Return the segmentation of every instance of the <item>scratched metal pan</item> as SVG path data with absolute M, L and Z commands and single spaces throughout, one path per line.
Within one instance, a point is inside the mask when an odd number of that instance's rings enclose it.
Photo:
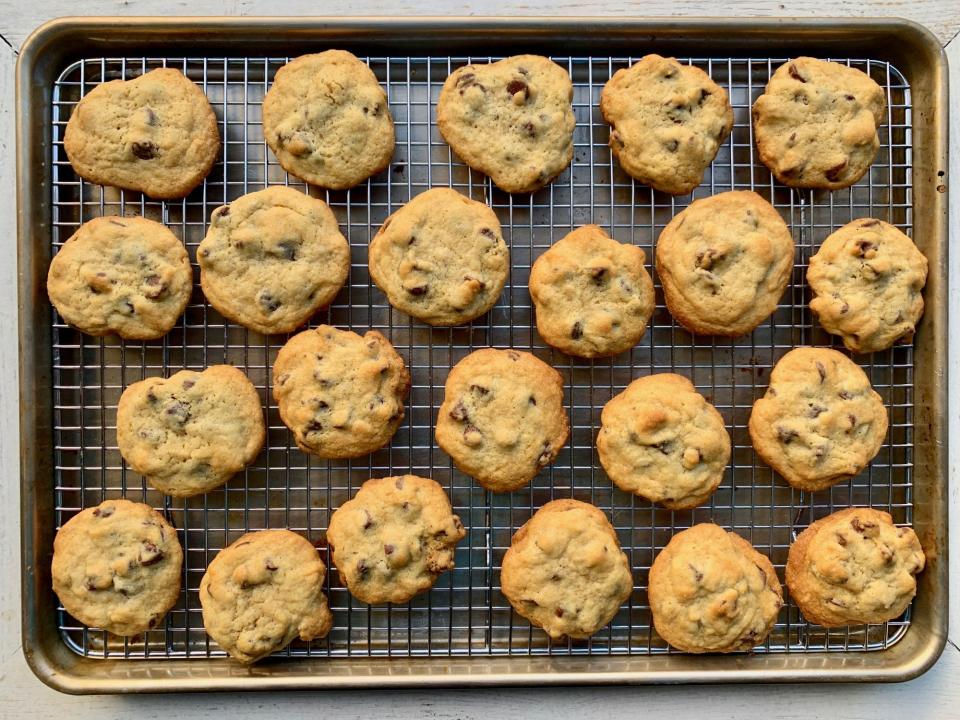
M 21 50 L 17 71 L 23 649 L 37 677 L 59 690 L 75 693 L 423 686 L 905 680 L 931 667 L 945 643 L 947 618 L 946 421 L 947 64 L 934 36 L 903 20 L 559 19 L 458 19 L 84 18 L 53 21 L 37 30 Z M 318 463 L 295 450 L 269 396 L 269 368 L 285 337 L 266 338 L 223 321 L 196 290 L 184 317 L 163 340 L 143 344 L 85 337 L 66 325 L 47 303 L 44 281 L 50 259 L 81 222 L 102 214 L 138 213 L 164 221 L 184 242 L 193 259 L 212 209 L 267 184 L 304 185 L 284 173 L 263 143 L 259 104 L 277 69 L 290 57 L 333 47 L 349 49 L 368 63 L 387 90 L 397 129 L 397 150 L 391 169 L 352 191 L 324 193 L 353 248 L 350 283 L 313 322 L 384 331 L 407 360 L 413 379 L 405 423 L 388 448 L 353 462 Z M 693 199 L 732 188 L 755 190 L 774 203 L 789 223 L 798 247 L 792 283 L 775 314 L 749 337 L 730 340 L 690 337 L 659 303 L 648 331 L 635 350 L 605 361 L 581 362 L 549 349 L 535 332 L 526 284 L 531 261 L 575 225 L 594 221 L 652 254 L 661 227 L 692 198 L 669 198 L 631 181 L 609 156 L 607 128 L 597 110 L 599 91 L 613 72 L 649 52 L 673 55 L 704 69 L 729 90 L 737 124 Z M 820 494 L 794 492 L 755 457 L 745 428 L 752 401 L 764 393 L 771 366 L 795 344 L 836 345 L 809 314 L 805 262 L 828 233 L 852 218 L 878 216 L 910 232 L 930 261 L 926 311 L 913 345 L 857 358 L 887 403 L 891 419 L 888 441 L 867 472 Z M 250 669 L 231 662 L 204 634 L 195 589 L 214 554 L 247 529 L 288 526 L 322 545 L 329 515 L 368 477 L 408 471 L 433 476 L 445 486 L 469 533 L 457 550 L 457 568 L 408 605 L 369 608 L 354 600 L 331 572 L 326 582 L 336 625 L 327 640 L 293 645 Z M 805 621 L 789 598 L 769 639 L 749 654 L 697 657 L 671 651 L 651 629 L 645 588 L 650 562 L 675 531 L 707 519 L 736 530 L 771 558 L 781 577 L 790 541 L 811 521 L 841 507 L 869 503 L 917 529 L 929 560 L 914 604 L 904 616 L 888 623 L 826 631 Z M 220 123 L 224 155 L 202 186 L 182 201 L 164 203 L 84 182 L 74 174 L 62 151 L 63 129 L 76 101 L 101 81 L 132 77 L 164 65 L 181 69 L 207 93 Z M 115 446 L 115 408 L 122 387 L 143 377 L 231 361 L 246 371 L 262 394 L 269 427 L 267 447 L 252 466 L 222 489 L 187 501 L 164 498 L 124 466 Z M 477 345 L 525 348 L 557 367 L 565 379 L 573 435 L 556 463 L 520 492 L 492 496 L 456 470 L 433 442 L 432 431 L 448 368 Z M 366 273 L 366 243 L 388 214 L 430 185 L 451 186 L 495 208 L 511 247 L 512 275 L 499 303 L 488 315 L 463 328 L 433 330 L 391 310 Z M 452 67 L 524 52 L 548 55 L 569 70 L 574 81 L 575 155 L 570 168 L 538 194 L 510 196 L 461 164 L 434 127 L 436 95 Z M 81 625 L 64 611 L 51 590 L 49 565 L 54 534 L 78 509 L 121 495 L 162 508 L 180 530 L 185 552 L 182 597 L 159 628 L 125 641 Z M 836 192 L 790 190 L 774 182 L 755 156 L 749 109 L 778 63 L 801 54 L 827 58 L 864 70 L 886 89 L 889 107 L 878 156 L 869 174 L 853 188 Z M 593 445 L 603 404 L 638 374 L 681 371 L 720 409 L 731 432 L 735 451 L 724 481 L 709 503 L 693 511 L 671 513 L 614 489 L 598 466 Z M 593 502 L 609 514 L 634 568 L 635 592 L 610 624 L 587 642 L 552 642 L 512 612 L 499 589 L 499 566 L 512 534 L 544 501 L 571 496 Z

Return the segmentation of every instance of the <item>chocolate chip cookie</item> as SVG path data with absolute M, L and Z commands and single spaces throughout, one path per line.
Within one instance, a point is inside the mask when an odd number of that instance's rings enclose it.
M 790 548 L 786 570 L 786 582 L 791 595 L 808 621 L 827 627 L 867 623 L 880 623 L 897 618 L 907 609 L 917 590 L 916 576 L 924 567 L 925 557 L 917 536 L 910 527 L 896 527 L 888 513 L 868 508 L 847 508 L 816 521 L 800 534 Z
M 208 175 L 219 153 L 220 143 L 217 119 L 203 91 L 179 71 L 171 68 L 159 68 L 131 80 L 114 80 L 96 86 L 79 101 L 68 122 L 64 136 L 64 148 L 71 165 L 77 174 L 90 182 L 143 192 L 147 196 L 158 199 L 173 199 L 185 197 Z
M 563 402 L 563 378 L 557 371 L 528 352 L 485 348 L 469 354 L 453 367 L 447 378 L 443 403 L 439 409 L 436 430 L 437 444 L 450 455 L 459 470 L 475 478 L 485 488 L 494 492 L 509 492 L 523 487 L 544 467 L 552 463 L 568 438 L 569 424 Z
M 52 568 L 53 588 L 67 612 L 84 624 L 122 636 L 134 636 L 156 627 L 179 597 L 183 554 L 176 532 L 163 515 L 146 505 L 119 499 L 106 501 L 95 507 L 85 509 L 73 517 L 58 531 L 54 541 Z
M 794 260 L 794 243 L 789 229 L 775 208 L 757 194 L 749 191 L 732 191 L 697 200 L 673 218 L 660 235 L 656 250 L 657 271 L 663 287 L 665 302 L 672 315 L 691 333 L 734 337 L 749 333 L 773 313 L 789 282 Z
M 538 332 L 547 343 L 571 355 L 588 358 L 616 355 L 633 347 L 642 337 L 655 307 L 653 283 L 645 267 L 645 254 L 639 247 L 617 242 L 596 225 L 586 225 L 572 231 L 534 261 L 530 272 L 529 289 L 535 307 Z
M 264 99 L 262 109 L 264 138 L 284 170 L 314 185 L 337 190 L 351 188 L 387 168 L 394 152 L 395 138 L 394 126 L 386 95 L 371 69 L 351 53 L 341 50 L 328 50 L 322 53 L 305 55 L 294 59 L 279 69 Z
M 507 192 L 522 193 L 535 191 L 550 182 L 570 164 L 573 156 L 573 135 L 575 120 L 572 109 L 573 86 L 568 71 L 545 57 L 532 55 L 519 55 L 486 65 L 469 65 L 458 68 L 446 79 L 437 104 L 437 123 L 442 137 L 468 166 L 489 176 L 498 187 Z
M 800 347 L 789 352 L 780 359 L 772 370 L 767 393 L 755 402 L 749 420 L 749 431 L 756 453 L 795 488 L 807 491 L 821 490 L 860 473 L 879 452 L 887 432 L 888 416 L 882 398 L 872 389 L 869 379 L 861 368 L 841 353 L 827 348 Z
M 887 349 L 897 342 L 912 343 L 916 325 L 923 313 L 924 304 L 921 292 L 927 279 L 928 261 L 908 237 L 892 225 L 876 219 L 860 219 L 847 224 L 829 236 L 809 261 L 807 279 L 815 296 L 809 305 L 825 330 L 842 338 L 846 347 L 854 352 L 867 353 Z
M 297 444 L 303 451 L 325 458 L 351 458 L 371 453 L 388 443 L 404 418 L 404 402 L 409 389 L 410 377 L 402 358 L 383 335 L 371 330 L 362 337 L 353 332 L 322 325 L 295 335 L 280 349 L 273 370 L 273 394 L 283 421 L 291 431 Z
M 276 186 L 246 195 L 213 211 L 207 234 L 197 249 L 203 292 L 212 306 L 227 318 L 264 334 L 287 333 L 302 325 L 318 310 L 331 302 L 346 281 L 350 264 L 350 248 L 326 202 L 285 186 Z
M 117 440 L 120 453 L 134 471 L 143 474 L 151 485 L 165 494 L 177 497 L 186 497 L 208 492 L 220 486 L 253 461 L 264 443 L 266 430 L 258 391 L 243 372 L 230 365 L 215 365 L 201 372 L 182 370 L 168 378 L 152 377 L 128 386 L 121 395 L 117 411 Z
M 143 340 L 159 338 L 171 329 L 188 304 L 192 289 L 192 272 L 187 251 L 175 235 L 162 224 L 140 217 L 97 217 L 81 225 L 51 260 L 47 278 L 47 290 L 51 302 L 66 322 L 87 334 L 99 336 L 115 333 L 124 339 Z
M 555 640 L 563 638 L 586 639 L 610 622 L 634 588 L 628 557 L 621 550 L 615 530 L 603 512 L 591 504 L 570 499 L 562 499 L 547 503 L 514 534 L 511 545 L 503 559 L 501 574 L 502 591 L 517 613 L 545 631 Z
M 327 636 L 333 624 L 333 618 L 323 591 L 326 567 L 311 542 L 298 534 L 282 528 L 247 533 L 215 556 L 201 580 L 199 594 L 205 631 L 234 659 L 247 665 L 285 647 L 297 637 L 306 642 Z
M 466 535 L 459 517 L 453 513 L 449 499 L 441 486 L 433 480 L 412 475 L 367 480 L 355 496 L 335 511 L 330 519 L 327 538 L 340 579 L 354 596 L 366 604 L 405 603 L 418 594 L 430 589 L 440 574 L 453 569 L 456 544 Z
M 705 171 L 732 130 L 734 119 L 726 91 L 699 68 L 682 64 L 673 59 L 650 54 L 628 68 L 618 70 L 601 91 L 600 107 L 604 120 L 611 126 L 609 144 L 613 154 L 627 174 L 661 192 L 677 195 L 687 194 L 700 184 Z
M 462 324 L 478 317 L 493 307 L 500 295 L 509 273 L 509 251 L 503 239 L 500 224 L 493 210 L 448 188 L 433 188 L 422 193 L 388 217 L 369 245 L 369 268 L 371 277 L 395 308 L 432 325 L 443 326 Z
M 653 623 L 657 633 L 673 647 L 689 653 L 724 653 L 748 650 L 765 640 L 774 626 L 783 602 L 781 587 L 774 568 L 768 558 L 737 534 L 710 523 L 701 523 L 676 534 L 656 557 L 649 573 L 648 594 Z
M 637 379 L 604 406 L 601 416 L 601 428 L 597 437 L 597 448 L 601 465 L 615 484 L 623 490 L 646 498 L 674 510 L 693 508 L 707 501 L 721 481 L 731 453 L 731 442 L 720 413 L 698 393 L 691 382 L 681 375 L 662 373 Z
M 793 187 L 839 189 L 855 184 L 870 167 L 880 146 L 877 130 L 886 115 L 886 99 L 882 88 L 862 71 L 840 64 L 807 57 L 799 57 L 779 66 L 753 107 L 754 130 L 760 159 L 782 183 Z

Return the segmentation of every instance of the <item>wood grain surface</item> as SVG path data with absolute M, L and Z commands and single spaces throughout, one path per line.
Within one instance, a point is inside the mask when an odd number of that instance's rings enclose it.
M 338 15 L 540 15 L 751 16 L 901 16 L 929 27 L 946 47 L 951 66 L 952 115 L 950 176 L 960 176 L 960 39 L 960 1 L 819 0 L 815 2 L 736 0 L 716 3 L 694 0 L 648 0 L 642 3 L 607 0 L 468 0 L 437 0 L 433 5 L 415 0 L 354 0 L 348 5 L 299 0 L 88 0 L 81 4 L 65 0 L 0 0 L 0 193 L 0 378 L 0 719 L 13 718 L 86 720 L 128 717 L 144 720 L 196 717 L 241 720 L 270 717 L 393 720 L 399 718 L 458 720 L 495 717 L 499 720 L 638 717 L 757 718 L 960 718 L 960 528 L 955 520 L 960 514 L 960 435 L 960 281 L 960 251 L 952 253 L 949 268 L 931 268 L 931 272 L 950 272 L 949 416 L 953 432 L 950 440 L 951 578 L 951 641 L 937 665 L 918 680 L 896 685 L 714 686 L 468 690 L 434 690 L 117 697 L 72 697 L 56 693 L 40 683 L 27 668 L 20 648 L 18 395 L 17 378 L 14 142 L 14 69 L 17 49 L 33 29 L 50 18 L 67 15 Z M 960 190 L 948 183 L 951 202 L 951 246 L 960 248 Z

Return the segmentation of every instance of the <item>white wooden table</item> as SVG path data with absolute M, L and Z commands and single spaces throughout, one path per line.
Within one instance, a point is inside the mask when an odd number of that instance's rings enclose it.
M 221 717 L 239 720 L 269 716 L 391 719 L 405 717 L 464 720 L 492 716 L 502 719 L 649 717 L 748 718 L 824 717 L 829 718 L 960 718 L 960 526 L 955 519 L 960 517 L 960 337 L 960 252 L 953 252 L 949 268 L 931 268 L 931 272 L 950 272 L 950 420 L 953 430 L 950 446 L 951 582 L 950 642 L 938 664 L 920 679 L 897 685 L 719 686 L 474 690 L 373 691 L 351 692 L 74 698 L 56 693 L 35 679 L 27 667 L 20 648 L 18 411 L 14 183 L 14 69 L 17 49 L 31 30 L 48 19 L 69 14 L 130 15 L 316 15 L 320 14 L 385 15 L 667 15 L 904 16 L 928 26 L 945 46 L 951 63 L 952 151 L 949 177 L 960 175 L 960 0 L 818 0 L 810 3 L 791 0 L 727 0 L 721 5 L 698 0 L 647 0 L 643 3 L 618 0 L 462 0 L 438 0 L 433 6 L 414 0 L 357 0 L 335 7 L 313 0 L 84 0 L 82 4 L 67 0 L 0 0 L 0 221 L 0 485 L 0 719 L 25 717 L 82 720 L 120 717 L 129 713 L 137 718 Z M 951 244 L 960 243 L 960 185 L 949 185 L 952 221 Z

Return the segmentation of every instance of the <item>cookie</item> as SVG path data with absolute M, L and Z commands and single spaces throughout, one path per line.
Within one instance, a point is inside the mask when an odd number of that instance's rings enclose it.
M 75 172 L 87 181 L 141 192 L 155 199 L 175 199 L 185 197 L 208 175 L 221 148 L 216 116 L 203 91 L 179 71 L 171 68 L 159 68 L 131 80 L 114 80 L 96 86 L 78 102 L 68 122 L 64 136 L 64 149 Z
M 409 389 L 410 377 L 402 358 L 383 335 L 371 330 L 362 337 L 353 332 L 322 325 L 295 335 L 279 351 L 273 370 L 273 394 L 283 421 L 291 431 L 297 444 L 303 451 L 325 458 L 351 458 L 371 453 L 388 443 L 404 418 L 404 403 Z
M 918 539 L 912 528 L 895 526 L 889 513 L 867 508 L 847 508 L 816 521 L 800 534 L 790 548 L 786 570 L 786 582 L 792 597 L 808 621 L 827 627 L 869 623 L 882 623 L 897 618 L 907 609 L 917 590 L 916 575 L 924 568 L 925 556 Z
M 701 523 L 675 534 L 654 561 L 649 574 L 648 595 L 655 631 L 671 646 L 688 653 L 724 653 L 748 650 L 764 641 L 773 628 L 783 602 L 781 587 L 774 568 L 768 558 L 737 534 L 710 523 Z
M 789 282 L 794 260 L 794 243 L 789 229 L 776 209 L 757 194 L 749 191 L 731 191 L 697 200 L 673 218 L 659 236 L 656 251 L 657 272 L 663 287 L 665 302 L 671 314 L 691 333 L 733 337 L 748 334 L 773 313 Z
M 164 493 L 176 497 L 186 497 L 208 492 L 220 486 L 253 461 L 264 443 L 266 430 L 258 391 L 243 372 L 230 365 L 216 365 L 199 372 L 188 370 L 180 371 L 168 378 L 152 377 L 128 386 L 121 395 L 117 410 L 117 440 L 120 453 L 133 470 L 144 475 L 151 486 Z
M 653 283 L 645 267 L 645 253 L 638 247 L 617 242 L 596 225 L 586 225 L 572 231 L 535 260 L 530 272 L 529 289 L 535 308 L 538 333 L 548 344 L 571 355 L 588 358 L 616 355 L 633 347 L 642 337 L 655 307 Z
M 870 167 L 880 146 L 877 130 L 886 115 L 886 101 L 883 89 L 865 73 L 841 64 L 805 57 L 798 57 L 780 66 L 774 73 L 762 94 L 753 105 L 754 130 L 759 157 L 779 181 L 791 187 L 838 189 L 855 184 Z
M 443 403 L 439 409 L 436 430 L 437 444 L 450 456 L 459 469 L 493 492 L 508 492 L 523 487 L 544 467 L 552 463 L 568 438 L 569 424 L 563 402 L 563 379 L 556 370 L 529 353 L 487 348 L 469 354 L 454 366 L 447 378 Z
M 513 193 L 532 192 L 549 183 L 569 165 L 573 156 L 573 135 L 575 120 L 572 109 L 573 86 L 568 71 L 545 57 L 534 55 L 519 55 L 485 65 L 466 65 L 453 71 L 442 87 L 437 105 L 437 124 L 443 138 L 468 166 L 489 176 L 500 189 Z
M 628 558 L 621 550 L 616 532 L 603 512 L 591 504 L 571 499 L 560 499 L 543 505 L 515 534 L 502 562 L 501 590 L 517 613 L 545 631 L 555 641 L 563 638 L 586 639 L 608 624 L 633 591 L 633 580 Z
M 51 302 L 65 321 L 82 332 L 98 337 L 114 333 L 125 339 L 146 340 L 160 338 L 172 328 L 188 304 L 192 290 L 192 271 L 188 255 L 182 243 L 162 224 L 140 217 L 97 217 L 81 225 L 51 260 L 47 278 L 47 290 Z
M 604 406 L 601 416 L 601 428 L 597 437 L 597 448 L 600 462 L 610 479 L 621 489 L 659 503 L 672 510 L 689 509 L 706 502 L 720 483 L 731 454 L 731 442 L 720 413 L 699 394 L 688 379 L 677 374 L 664 373 L 638 378 Z
M 847 224 L 830 235 L 809 261 L 807 279 L 815 296 L 809 305 L 825 330 L 841 337 L 846 347 L 854 352 L 867 353 L 887 349 L 897 342 L 912 343 L 916 325 L 923 313 L 924 305 L 921 293 L 927 278 L 928 262 L 909 237 L 890 224 L 874 219 L 860 219 Z
M 350 247 L 340 231 L 335 216 L 325 202 L 285 186 L 274 186 L 242 197 L 213 211 L 208 231 L 197 252 L 203 291 L 210 304 L 224 316 L 253 330 L 266 334 L 287 333 L 302 325 L 318 310 L 331 302 L 346 281 L 350 265 Z
M 388 217 L 371 242 L 369 249 L 369 267 L 371 278 L 395 308 L 432 325 L 445 326 L 465 323 L 487 312 L 497 301 L 509 274 L 509 251 L 503 239 L 500 224 L 493 210 L 448 188 L 433 188 L 422 193 Z
M 249 664 L 285 647 L 297 637 L 306 642 L 327 636 L 333 624 L 333 618 L 323 591 L 326 568 L 317 551 L 310 541 L 298 534 L 284 529 L 273 529 L 247 533 L 216 555 L 200 581 L 199 594 L 205 630 L 232 658 L 242 663 Z
M 755 402 L 749 420 L 749 431 L 756 453 L 795 488 L 806 491 L 822 490 L 856 475 L 864 469 L 880 450 L 887 432 L 888 416 L 882 398 L 872 389 L 869 379 L 861 368 L 841 353 L 827 348 L 800 347 L 788 352 L 774 365 L 766 394 Z
M 456 544 L 466 535 L 459 517 L 453 513 L 449 499 L 441 486 L 433 480 L 411 475 L 366 480 L 354 497 L 335 511 L 330 519 L 327 538 L 340 579 L 354 597 L 367 604 L 402 603 L 431 588 L 440 574 L 453 569 Z
M 67 612 L 87 626 L 100 628 L 119 636 L 133 636 L 157 627 L 179 598 L 183 555 L 175 530 L 161 513 L 146 505 L 117 498 L 81 511 L 61 527 L 54 539 L 52 566 L 53 588 Z
M 712 80 L 708 74 L 696 67 L 679 63 L 674 59 L 650 54 L 628 68 L 618 70 L 602 89 L 599 109 L 610 127 L 609 147 L 623 169 L 634 178 L 662 192 L 677 195 L 689 193 L 702 182 L 705 171 L 732 130 L 734 118 L 726 91 Z
M 279 69 L 263 101 L 262 112 L 264 138 L 284 170 L 314 185 L 337 190 L 351 188 L 387 168 L 394 152 L 395 138 L 394 126 L 386 95 L 371 69 L 351 53 L 340 50 L 328 50 L 322 53 L 305 55 L 294 59 Z

